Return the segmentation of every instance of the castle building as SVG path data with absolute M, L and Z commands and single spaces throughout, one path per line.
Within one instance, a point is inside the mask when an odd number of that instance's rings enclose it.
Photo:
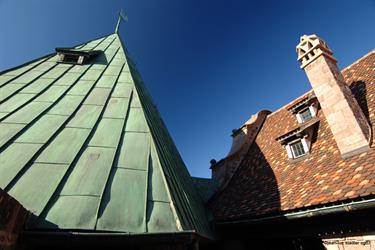
M 56 52 L 0 73 L 0 249 L 8 249 L 146 249 L 316 249 L 351 249 L 353 244 L 364 249 L 375 249 L 375 151 L 374 147 L 375 99 L 375 49 L 343 70 L 339 70 L 332 51 L 322 39 L 316 35 L 302 36 L 297 48 L 298 59 L 312 86 L 311 90 L 276 111 L 261 110 L 232 133 L 233 141 L 229 154 L 219 161 L 211 161 L 212 180 L 191 177 L 148 92 L 136 67 L 118 33 L 121 17 L 114 33 L 70 48 L 56 48 Z
M 375 50 L 370 52 L 343 70 L 338 69 L 333 53 L 322 39 L 315 35 L 302 36 L 297 48 L 298 59 L 312 86 L 311 90 L 274 112 L 263 110 L 254 115 L 243 125 L 233 133 L 232 147 L 228 155 L 219 161 L 212 161 L 212 176 L 219 184 L 218 190 L 209 201 L 208 206 L 214 215 L 217 231 L 246 248 L 252 246 L 256 240 L 262 239 L 264 250 L 268 246 L 273 250 L 283 239 L 287 245 L 303 244 L 303 250 L 313 245 L 312 249 L 317 249 L 324 242 L 326 249 L 352 249 L 353 245 L 362 249 L 373 249 L 375 245 L 375 152 L 374 148 L 375 98 Z M 270 239 L 279 239 L 278 244 L 274 245 Z

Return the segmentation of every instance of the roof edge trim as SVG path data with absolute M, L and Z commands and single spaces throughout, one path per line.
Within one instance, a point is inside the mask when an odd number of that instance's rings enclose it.
M 28 61 L 27 62 L 20 65 L 18 65 L 14 67 L 9 68 L 2 71 L 0 71 L 0 75 L 5 74 L 10 71 L 15 70 L 19 68 L 21 68 L 28 65 L 29 64 L 36 62 L 43 59 L 47 59 L 47 58 L 51 57 L 57 53 L 55 52 L 51 53 L 50 53 L 32 60 Z
M 56 242 L 64 242 L 69 241 L 71 246 L 79 246 L 95 244 L 95 246 L 123 246 L 124 244 L 141 245 L 146 243 L 151 244 L 159 243 L 166 244 L 174 244 L 178 243 L 191 244 L 198 241 L 209 241 L 210 239 L 202 237 L 194 231 L 190 231 L 167 233 L 156 233 L 152 234 L 148 233 L 138 233 L 134 234 L 130 233 L 114 233 L 96 232 L 96 233 L 76 231 L 62 231 L 58 232 L 44 231 L 24 231 L 23 236 L 30 239 L 36 246 L 52 246 L 56 244 Z M 95 241 L 92 241 L 94 237 Z
M 361 57 L 359 58 L 349 65 L 348 64 L 345 68 L 341 69 L 342 74 L 344 70 L 345 71 L 349 69 L 353 66 L 358 63 L 362 60 L 366 58 L 372 54 L 375 53 L 375 48 L 371 50 L 367 53 Z
M 220 225 L 243 224 L 258 224 L 280 220 L 285 219 L 291 220 L 292 219 L 297 219 L 313 217 L 326 215 L 343 212 L 351 212 L 355 211 L 368 209 L 375 208 L 375 197 L 367 200 L 356 201 L 349 203 L 316 208 L 301 211 L 285 213 L 263 217 L 246 219 L 241 220 L 241 219 L 237 220 L 227 221 L 218 221 L 217 224 Z

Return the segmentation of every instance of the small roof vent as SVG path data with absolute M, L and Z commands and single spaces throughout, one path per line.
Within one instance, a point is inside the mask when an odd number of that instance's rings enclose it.
M 89 50 L 91 51 L 85 50 L 80 50 L 68 48 L 56 48 L 55 51 L 57 52 L 58 58 L 58 62 L 63 63 L 77 64 L 81 65 L 99 55 L 103 51 L 99 50 Z

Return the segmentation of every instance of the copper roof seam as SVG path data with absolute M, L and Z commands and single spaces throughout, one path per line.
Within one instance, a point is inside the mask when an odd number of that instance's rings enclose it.
M 82 76 L 90 69 L 92 65 L 89 65 L 91 66 L 84 70 L 80 77 L 75 80 L 73 84 L 66 89 L 56 101 L 50 103 L 52 104 L 42 112 L 29 123 L 9 140 L 5 144 L 0 147 L 0 152 L 4 151 L 9 145 L 17 139 L 19 135 L 20 135 L 26 130 L 32 126 L 35 122 L 39 120 L 39 118 L 48 113 L 48 111 L 54 107 L 79 81 Z M 53 84 L 53 83 L 57 81 L 69 71 L 72 67 L 69 67 L 65 72 L 53 81 L 46 87 L 36 95 L 27 102 L 14 110 L 14 111 L 7 114 L 7 115 L 0 119 L 0 123 L 2 121 L 22 108 L 28 104 L 48 90 Z M 86 96 L 77 107 L 76 111 L 81 107 L 85 99 L 87 98 L 88 94 Z M 56 68 L 58 64 L 57 64 L 46 71 L 42 74 L 43 75 L 50 71 L 51 69 Z M 72 118 L 71 117 L 67 119 L 66 123 L 64 122 L 62 126 L 68 125 L 68 121 Z M 41 75 L 34 79 L 34 80 L 30 82 L 33 82 L 41 77 Z M 71 116 L 76 113 L 74 111 L 71 115 Z M 99 46 L 100 43 L 99 43 L 95 46 Z M 94 88 L 94 84 L 92 88 L 90 91 Z M 4 187 L 8 189 L 8 186 Z M 113 39 L 111 43 L 114 41 Z M 109 44 L 107 48 L 110 46 Z M 43 145 L 42 148 L 44 148 Z
M 164 182 L 166 186 L 166 190 L 170 205 L 175 221 L 176 225 L 176 228 L 181 231 L 184 231 L 181 224 L 181 221 L 176 210 L 176 205 L 174 202 L 167 180 L 166 175 L 170 178 L 171 177 L 167 175 L 164 170 L 161 166 L 159 155 L 156 152 L 156 159 L 159 163 L 159 170 L 161 171 L 162 175 L 163 182 Z M 156 145 L 156 143 L 151 133 L 151 139 L 155 147 L 155 151 L 157 152 Z
M 97 145 L 89 145 L 86 147 L 97 148 L 106 148 L 111 149 L 115 149 L 117 148 L 113 146 L 109 146 L 99 145 L 101 146 Z
M 43 145 L 43 143 L 35 142 L 19 142 L 15 141 L 14 144 L 36 144 Z
M 0 87 L 6 86 L 5 85 L 23 75 L 31 70 L 36 67 L 43 63 L 49 59 L 54 55 L 57 53 L 51 53 L 44 56 L 37 58 L 15 67 L 2 71 L 0 71 L 0 75 L 6 74 L 7 72 L 21 68 L 39 60 L 44 59 L 46 59 L 37 64 L 33 66 L 29 69 L 22 73 L 18 75 L 16 75 L 12 78 L 8 80 L 2 84 L 1 83 Z
M 24 128 L 23 128 L 17 133 L 13 136 L 5 143 L 0 147 L 0 152 L 2 152 L 12 143 L 25 131 L 27 130 L 42 117 L 42 116 L 47 115 L 48 111 L 54 107 L 74 85 L 73 85 L 67 89 L 66 90 L 55 102 L 50 103 L 51 105 L 49 106 L 42 112 L 38 115 L 31 121 L 30 122 L 25 124 Z M 27 102 L 14 110 L 14 111 L 3 117 L 4 120 L 21 109 L 32 102 L 36 98 L 41 95 L 36 95 Z M 47 87 L 48 88 L 53 84 L 53 82 Z M 43 91 L 43 93 L 48 90 L 48 89 L 47 89 Z M 0 118 L 0 122 L 3 122 L 2 118 L 1 120 Z M 17 123 L 12 123 L 15 124 Z
M 111 175 L 119 166 L 115 167 L 116 160 L 118 159 L 120 150 L 121 150 L 121 146 L 123 142 L 126 131 L 125 130 L 126 125 L 129 118 L 129 115 L 131 107 L 131 102 L 133 98 L 134 92 L 132 91 L 129 98 L 129 104 L 128 102 L 127 112 L 125 117 L 121 134 L 119 139 L 114 158 L 112 162 L 112 165 L 108 175 L 108 177 L 101 194 L 100 198 L 100 202 L 97 211 L 96 216 L 96 220 L 94 228 L 96 230 L 99 218 L 101 217 L 104 211 L 102 199 L 106 191 L 110 184 L 109 181 Z M 116 80 L 117 81 L 121 74 L 121 70 Z M 122 69 L 124 68 L 125 64 L 122 64 Z M 110 99 L 110 95 L 109 94 L 108 100 Z M 113 87 L 114 90 L 116 84 Z
M 142 169 L 131 168 L 125 167 L 115 167 L 121 169 L 126 169 L 130 170 L 139 171 L 146 172 L 146 170 Z
M 68 72 L 69 72 L 69 70 L 73 68 L 73 66 L 69 66 L 66 71 L 54 80 L 47 86 L 41 91 L 30 99 L 30 100 L 0 119 L 0 122 L 19 110 L 23 107 L 30 103 L 34 100 L 39 96 L 45 92 L 57 81 Z M 20 89 L 11 95 L 0 102 L 0 104 L 4 102 L 16 94 L 20 91 L 39 79 L 44 75 L 59 65 L 57 62 L 56 65 L 53 66 L 37 77 Z M 25 72 L 25 73 L 31 70 L 45 62 L 53 56 L 49 56 L 51 57 L 47 58 L 30 69 L 26 71 Z M 80 78 L 82 77 L 85 72 L 87 72 L 92 65 L 89 66 L 74 83 L 77 83 Z M 62 96 L 66 94 L 73 86 L 72 84 L 64 93 Z M 101 44 L 105 39 L 103 39 L 93 48 L 95 48 Z M 115 39 L 115 37 L 111 42 L 104 50 L 104 51 L 112 44 Z M 58 102 L 56 101 L 55 102 L 51 102 L 55 104 Z M 55 55 L 57 53 L 55 53 L 51 55 Z M 61 96 L 58 100 L 62 98 Z M 41 115 L 44 113 L 43 111 Z
M 36 94 L 30 99 L 26 102 L 15 109 L 11 112 L 10 112 L 5 116 L 0 119 L 0 121 L 4 120 L 5 119 L 22 108 L 23 107 L 30 103 L 39 96 L 43 94 L 45 92 L 52 86 L 54 82 L 56 82 L 58 78 L 54 80 L 41 91 L 38 92 L 38 94 Z M 40 79 L 41 79 L 41 77 L 53 69 L 57 67 L 57 64 L 53 66 L 39 75 L 34 79 L 7 97 L 3 99 L 0 103 L 1 104 L 5 103 L 7 101 L 24 89 L 29 86 L 36 81 Z M 68 70 L 62 74 L 63 76 Z
M 148 107 L 148 103 L 143 103 L 143 97 L 141 101 L 142 108 L 144 109 L 146 116 L 147 123 L 151 122 L 153 124 L 149 119 L 155 119 L 154 122 L 156 124 L 160 124 L 161 128 L 150 125 L 151 133 L 155 138 L 158 146 L 157 149 L 159 151 L 159 147 L 167 146 L 162 143 L 160 144 L 158 135 L 163 133 L 167 141 L 168 145 L 165 152 L 169 152 L 170 150 L 178 152 L 167 130 L 163 121 L 160 117 L 155 117 L 149 109 L 154 107 L 150 99 L 150 107 Z M 189 222 L 189 227 L 198 228 L 200 227 L 195 220 L 190 207 L 190 210 L 189 207 L 190 200 L 186 197 L 179 197 L 180 201 L 183 205 L 180 207 L 176 206 L 177 209 L 186 214 L 181 217 L 182 219 L 187 218 Z M 180 191 L 187 189 L 181 186 L 181 184 L 185 186 L 183 178 L 182 183 L 169 184 L 169 188 L 172 189 L 176 188 L 179 189 L 175 191 L 175 195 L 180 196 Z M 145 95 L 144 90 L 145 88 L 143 82 L 136 79 L 135 84 L 137 90 L 141 96 Z M 173 165 L 169 158 L 165 158 L 165 155 L 159 153 L 161 158 L 166 162 L 161 162 L 162 165 L 166 164 L 165 167 L 168 171 L 171 163 Z M 133 69 L 130 71 L 133 79 L 135 78 L 133 75 L 135 70 L 137 74 L 138 72 L 130 59 L 128 59 L 129 64 Z M 169 174 L 172 174 L 173 178 L 167 179 L 168 184 L 171 180 L 173 182 L 178 178 L 172 170 Z M 152 131 L 155 129 L 161 129 L 159 133 Z M 180 155 L 179 158 L 173 160 L 176 161 L 182 160 L 181 159 Z M 172 156 L 177 157 L 174 153 Z M 158 112 L 157 109 L 154 108 L 156 112 Z M 127 58 L 128 56 L 126 52 Z
M 160 127 L 150 126 L 150 123 L 158 124 L 161 121 L 158 121 L 156 116 L 155 118 L 151 111 L 152 106 L 149 107 L 144 103 L 143 98 L 140 98 L 140 101 L 144 111 L 145 111 L 146 120 L 149 125 L 151 130 L 156 130 L 153 132 L 151 132 L 154 140 L 158 146 L 156 149 L 158 153 L 158 157 L 161 164 L 162 165 L 169 161 L 169 159 L 165 159 L 165 155 L 160 153 L 159 147 L 164 148 L 167 153 L 169 151 L 164 144 L 159 142 L 159 137 L 157 136 L 161 133 L 162 135 L 164 132 Z M 168 186 L 177 196 L 181 203 L 183 200 L 183 198 L 179 197 L 181 193 L 174 189 L 179 185 L 175 184 L 171 185 L 170 182 L 173 183 L 176 176 L 174 176 L 173 171 L 170 171 L 168 166 L 165 166 L 165 170 L 167 170 L 167 175 L 171 177 L 167 179 Z M 129 56 L 126 50 L 124 49 L 125 54 L 127 59 L 130 70 L 131 76 L 133 79 L 136 88 L 139 93 L 139 95 L 143 97 L 143 86 L 139 86 L 139 82 L 134 80 L 134 78 L 132 74 L 133 70 L 136 70 L 134 63 Z M 185 219 L 191 217 L 187 215 L 183 205 L 183 210 L 176 206 L 176 209 L 179 214 L 182 213 L 181 219 L 183 224 L 181 229 L 185 230 L 186 223 Z M 176 197 L 172 197 L 173 202 L 175 202 Z M 191 221 L 189 221 L 190 226 L 191 225 Z M 122 45 L 122 40 L 120 40 L 120 41 Z M 149 121 L 152 120 L 153 122 Z
M 78 159 L 77 156 L 81 154 L 85 146 L 90 138 L 90 134 L 89 134 L 78 153 L 70 164 L 68 168 L 63 176 L 60 180 L 60 182 L 44 207 L 39 213 L 39 217 L 45 217 L 47 212 L 47 208 L 51 206 L 52 198 L 56 196 L 57 192 L 60 192 L 62 188 L 61 185 L 68 177 L 68 173 L 70 169 L 71 172 L 72 165 L 74 165 Z M 98 77 L 98 78 L 93 85 L 89 91 L 80 103 L 80 104 L 67 120 L 63 123 L 62 128 L 66 127 L 65 126 L 80 108 L 91 92 L 94 88 L 100 77 Z M 29 168 L 31 165 L 32 161 L 37 158 L 56 136 L 58 136 L 59 132 L 62 132 L 59 130 L 55 132 L 54 136 L 50 139 L 48 144 L 48 142 L 44 144 L 30 160 L 26 165 L 30 165 Z M 90 69 L 92 65 L 89 66 L 81 75 L 75 82 L 76 84 L 82 76 Z M 114 38 L 106 48 L 105 50 L 114 42 Z M 106 39 L 104 39 L 99 43 L 94 47 L 100 46 L 98 45 Z M 105 68 L 101 73 L 101 75 L 103 75 Z M 104 105 L 102 112 L 104 113 L 104 111 L 105 105 Z M 99 115 L 97 122 L 98 123 L 100 117 Z M 68 90 L 72 88 L 74 86 L 72 85 Z M 105 104 L 107 103 L 109 99 L 107 99 Z M 105 67 L 107 68 L 109 64 Z M 94 131 L 94 128 L 91 130 Z M 14 179 L 11 181 L 14 182 Z
M 67 197 L 68 196 L 80 196 L 95 197 L 100 197 L 100 195 L 92 194 L 60 194 L 59 196 L 63 197 L 63 196 Z
M 63 187 L 63 186 L 60 185 L 65 184 L 66 181 L 69 177 L 72 170 L 72 166 L 75 166 L 85 149 L 89 147 L 96 147 L 94 146 L 89 146 L 88 144 L 92 137 L 95 132 L 98 125 L 102 119 L 104 113 L 109 101 L 110 97 L 114 90 L 115 86 L 115 83 L 112 87 L 110 92 L 105 102 L 98 118 L 93 128 L 89 129 L 90 130 L 91 130 L 84 142 L 81 148 L 76 155 L 71 163 L 70 163 L 68 168 L 61 180 L 54 193 L 50 198 L 50 199 L 47 204 L 44 208 L 42 212 L 40 213 L 40 217 L 45 213 L 45 209 L 46 209 L 54 196 L 57 195 L 57 191 L 61 191 Z M 80 110 L 79 109 L 90 94 L 91 92 L 96 86 L 95 86 L 103 75 L 106 69 L 107 69 L 114 57 L 114 55 L 111 60 L 102 71 L 100 75 L 95 81 L 95 82 L 88 93 L 87 93 L 85 97 L 82 101 L 80 106 L 78 106 L 76 111 Z M 115 39 L 114 38 L 106 48 L 105 50 L 113 43 Z M 62 196 L 60 192 L 57 196 Z M 115 54 L 119 51 L 118 47 Z M 100 43 L 95 46 L 95 47 L 99 46 Z M 92 65 L 86 69 L 88 70 Z M 101 148 L 107 148 L 102 146 Z M 64 178 L 65 179 L 64 183 L 63 182 Z M 97 218 L 96 216 L 96 220 L 97 222 Z M 96 228 L 96 223 L 95 226 Z
M 108 123 L 116 123 L 116 134 L 112 136 L 112 131 L 105 128 L 104 133 L 99 125 L 105 118 L 104 114 L 108 108 L 113 93 L 123 93 L 124 87 L 114 90 L 118 82 L 107 82 L 105 86 L 112 86 L 109 90 L 95 89 L 97 85 L 104 86 L 98 83 L 103 76 L 115 72 L 118 80 L 120 75 L 127 74 L 120 79 L 134 79 L 134 86 L 126 92 L 126 96 L 130 95 L 130 99 L 139 93 L 140 100 L 135 103 L 134 107 L 127 101 L 117 101 L 113 103 L 124 103 L 121 109 L 112 110 L 107 114 L 119 117 L 129 117 L 129 113 L 123 114 L 127 110 L 134 108 L 144 119 L 144 126 L 148 132 L 133 136 L 145 138 L 143 153 L 147 156 L 147 146 L 149 142 L 148 157 L 143 160 L 148 160 L 146 173 L 151 176 L 150 153 L 152 148 L 153 159 L 160 156 L 157 167 L 160 171 L 163 179 L 159 178 L 160 184 L 154 188 L 159 187 L 167 190 L 169 196 L 154 196 L 162 201 L 155 200 L 155 205 L 172 211 L 167 213 L 162 211 L 160 215 L 164 214 L 168 216 L 168 226 L 160 228 L 164 231 L 172 231 L 166 235 L 176 235 L 175 232 L 199 238 L 198 232 L 202 237 L 211 235 L 203 204 L 190 180 L 190 176 L 164 123 L 150 97 L 133 62 L 131 70 L 117 72 L 125 67 L 125 61 L 129 55 L 121 50 L 121 40 L 117 33 L 92 43 L 87 43 L 80 49 L 105 49 L 106 61 L 104 57 L 99 60 L 83 67 L 76 67 L 72 69 L 60 64 L 56 65 L 56 56 L 40 67 L 41 71 L 36 70 L 21 79 L 27 85 L 44 70 L 45 77 L 56 76 L 45 82 L 43 86 L 47 85 L 50 81 L 55 82 L 58 78 L 65 88 L 46 88 L 42 93 L 39 87 L 35 92 L 38 96 L 47 91 L 54 95 L 50 98 L 43 94 L 43 100 L 54 100 L 45 104 L 36 103 L 32 105 L 45 107 L 42 113 L 45 117 L 51 108 L 61 103 L 58 109 L 50 112 L 55 113 L 68 114 L 61 117 L 54 117 L 58 122 L 52 123 L 50 119 L 45 120 L 47 124 L 37 122 L 41 117 L 32 113 L 29 120 L 33 119 L 32 127 L 37 129 L 43 137 L 43 141 L 34 136 L 27 140 L 44 142 L 35 146 L 24 143 L 27 148 L 34 147 L 12 170 L 9 178 L 4 179 L 4 185 L 16 190 L 15 195 L 22 194 L 18 197 L 33 210 L 35 215 L 28 225 L 41 231 L 61 231 L 80 232 L 84 231 L 94 235 L 107 229 L 100 226 L 100 208 L 104 199 L 108 198 L 116 202 L 105 193 L 106 188 L 112 181 L 109 176 L 114 170 L 116 153 L 115 146 L 119 150 L 120 146 L 119 137 L 129 132 L 122 128 L 126 126 L 126 119 L 105 121 Z M 83 178 L 95 181 L 92 184 L 88 183 L 86 187 L 76 189 L 74 185 L 70 186 L 71 182 L 81 181 L 81 177 L 86 177 L 84 171 L 78 172 L 75 169 L 82 159 L 86 157 L 90 150 L 95 151 L 108 151 L 107 157 L 97 167 L 106 166 L 105 172 L 93 172 L 96 173 L 104 173 L 98 183 L 97 179 Z M 148 182 L 148 175 L 141 183 L 142 194 L 137 197 L 143 200 L 138 200 L 140 205 L 137 214 L 141 220 L 139 228 L 142 235 L 164 235 L 164 232 L 149 234 L 147 226 L 153 233 L 154 227 L 159 228 L 158 218 L 160 211 L 156 209 L 151 210 L 155 217 L 151 223 L 147 224 L 151 217 L 147 210 L 151 203 L 148 198 L 153 199 L 148 193 L 153 184 Z M 92 196 L 101 198 L 62 198 L 57 202 L 66 206 L 70 204 L 66 199 L 75 199 L 70 202 L 82 201 L 82 210 L 70 211 L 78 215 L 85 213 L 90 216 L 90 221 L 85 224 L 82 230 L 73 228 L 81 227 L 77 224 L 81 222 L 74 219 L 70 223 L 66 216 L 73 216 L 70 212 L 60 208 L 55 202 L 60 196 Z M 101 103 L 100 108 L 88 107 L 96 110 L 95 116 L 88 115 L 92 121 L 86 128 L 69 129 L 67 125 L 80 109 L 85 112 L 85 102 L 94 103 Z M 29 172 L 38 157 L 42 162 L 41 167 L 54 164 L 50 169 L 60 171 L 53 180 L 39 170 L 34 174 Z M 34 95 L 25 96 L 21 95 L 14 102 L 21 100 L 18 105 L 9 105 L 8 110 L 12 112 L 17 106 L 26 101 Z M 139 231 L 131 229 L 127 220 L 121 228 L 109 227 L 110 231 Z M 96 139 L 105 138 L 109 134 L 112 143 L 96 143 Z M 23 153 L 14 149 L 9 156 L 9 164 L 13 163 L 11 157 L 18 156 Z M 80 86 L 78 91 L 71 89 L 77 86 L 82 78 L 91 81 Z M 85 208 L 92 203 L 85 203 L 85 199 L 93 199 L 98 206 Z M 43 199 L 34 199 L 32 195 L 45 191 Z M 39 183 L 34 181 L 37 175 L 47 177 Z M 67 97 L 69 93 L 81 93 L 80 97 Z M 22 85 L 11 86 L 7 94 L 22 86 Z M 115 213 L 123 213 L 122 206 L 116 206 Z M 74 72 L 78 75 L 72 75 L 62 78 L 66 72 Z M 54 228 L 50 223 L 71 229 Z M 20 74 L 31 66 L 31 65 L 16 71 Z M 60 157 L 65 149 L 69 149 L 66 156 Z M 125 174 L 138 174 L 144 176 L 144 174 L 129 171 Z M 52 127 L 44 133 L 45 125 Z M 109 145 L 111 149 L 106 150 L 107 146 L 95 146 L 96 145 Z M 100 147 L 100 150 L 88 149 L 91 147 Z M 74 133 L 67 133 L 71 136 L 65 136 L 65 132 L 74 131 Z M 129 197 L 134 198 L 134 194 L 129 192 Z M 128 232 L 123 235 L 138 235 Z M 42 153 L 46 153 L 47 157 L 40 157 Z M 177 208 L 181 210 L 181 214 L 176 213 Z M 10 78 L 2 77 L 3 82 Z M 183 227 L 180 220 L 186 221 Z M 16 121 L 23 121 L 24 119 L 12 119 Z M 89 185 L 94 185 L 95 192 Z M 118 188 L 125 187 L 122 183 Z M 74 123 L 80 126 L 84 123 Z M 64 165 L 56 163 L 63 161 Z M 98 97 L 99 101 L 92 101 Z M 17 144 L 13 140 L 11 145 Z M 48 186 L 50 190 L 43 190 Z M 22 196 L 23 193 L 32 194 Z M 69 148 L 72 142 L 73 149 Z M 99 136 L 93 140 L 94 135 Z M 167 171 L 170 176 L 165 176 Z M 119 220 L 114 216 L 114 221 Z M 96 230 L 96 225 L 101 230 Z M 140 131 L 129 131 L 135 133 Z M 146 193 L 143 191 L 146 186 Z M 138 130 L 135 126 L 133 130 Z M 124 165 L 130 167 L 134 165 Z M 135 156 L 139 155 L 137 151 Z M 74 182 L 79 185 L 83 184 Z M 58 65 L 62 65 L 57 69 Z M 94 146 L 90 146 L 91 142 Z

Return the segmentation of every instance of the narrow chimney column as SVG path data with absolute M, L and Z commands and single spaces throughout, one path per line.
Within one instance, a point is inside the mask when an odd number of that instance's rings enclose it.
M 303 35 L 297 47 L 298 60 L 301 62 L 301 68 L 305 71 L 320 104 L 341 154 L 343 158 L 347 158 L 356 154 L 369 150 L 370 127 L 367 120 L 357 102 L 354 98 L 341 73 L 336 64 L 336 59 L 331 55 L 333 54 L 324 41 L 315 35 Z

